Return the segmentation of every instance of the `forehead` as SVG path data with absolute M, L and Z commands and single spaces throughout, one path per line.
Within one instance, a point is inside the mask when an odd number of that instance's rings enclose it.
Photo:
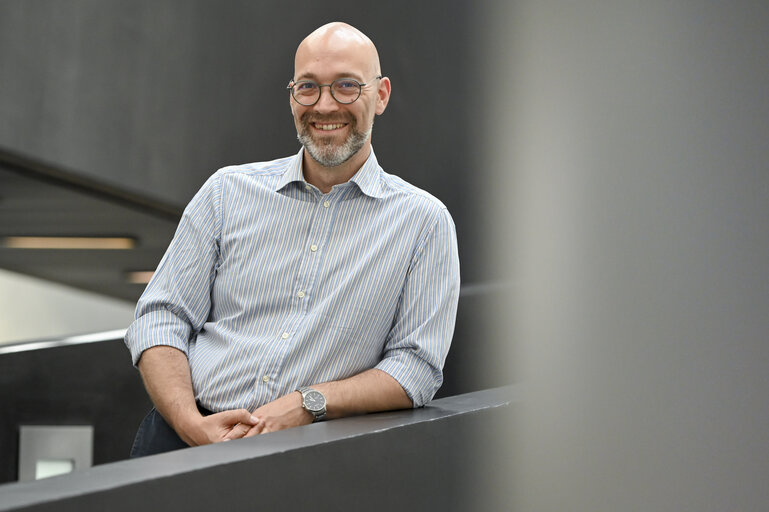
M 330 37 L 316 38 L 307 38 L 298 48 L 295 60 L 295 78 L 332 79 L 342 77 L 358 78 L 364 80 L 375 71 L 376 63 L 376 53 L 372 46 L 359 38 L 348 37 L 344 34 L 334 34 Z

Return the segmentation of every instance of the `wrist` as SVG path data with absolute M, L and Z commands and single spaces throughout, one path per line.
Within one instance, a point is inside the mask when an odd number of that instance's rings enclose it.
M 306 386 L 297 389 L 301 396 L 301 406 L 312 418 L 313 422 L 324 420 L 326 416 L 326 407 L 327 405 L 325 395 L 320 391 L 311 387 Z
M 205 435 L 201 436 L 204 431 L 202 424 L 204 417 L 199 411 L 195 410 L 178 414 L 170 424 L 173 429 L 182 440 L 191 446 L 206 444 Z
M 304 406 L 303 401 L 304 401 L 302 393 L 298 389 L 292 393 L 292 396 L 299 397 L 296 404 L 296 408 L 300 411 L 301 416 L 305 418 L 307 423 L 310 423 L 314 421 L 314 417 Z

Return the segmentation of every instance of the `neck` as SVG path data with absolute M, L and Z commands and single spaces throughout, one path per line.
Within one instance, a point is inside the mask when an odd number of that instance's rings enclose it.
M 369 157 L 371 150 L 370 145 L 367 144 L 348 160 L 342 164 L 334 167 L 327 167 L 322 165 L 312 158 L 306 150 L 303 153 L 303 174 L 306 181 L 319 189 L 325 194 L 331 191 L 332 187 L 335 185 L 344 183 L 350 180 L 363 165 Z

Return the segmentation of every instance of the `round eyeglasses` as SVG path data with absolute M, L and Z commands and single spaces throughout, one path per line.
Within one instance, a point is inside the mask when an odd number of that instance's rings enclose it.
M 362 89 L 368 83 L 361 83 L 354 79 L 346 78 L 341 78 L 335 80 L 329 84 L 319 84 L 310 80 L 302 80 L 295 82 L 291 81 L 287 87 L 296 102 L 304 106 L 311 106 L 317 103 L 320 99 L 322 87 L 329 87 L 332 96 L 339 104 L 350 104 L 356 101 L 360 97 Z M 373 79 L 376 80 L 383 78 L 381 74 Z

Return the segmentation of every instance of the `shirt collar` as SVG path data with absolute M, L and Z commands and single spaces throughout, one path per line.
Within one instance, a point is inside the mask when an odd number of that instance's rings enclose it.
M 297 154 L 290 159 L 286 170 L 277 182 L 274 189 L 277 191 L 282 189 L 292 182 L 299 182 L 302 184 L 306 184 L 302 172 L 302 166 L 301 166 L 304 148 L 302 147 Z
M 349 180 L 356 184 L 364 194 L 374 198 L 381 198 L 383 194 L 380 178 L 379 166 L 372 146 L 367 160 L 354 176 Z
M 349 181 L 355 183 L 362 192 L 367 195 L 374 198 L 379 198 L 383 196 L 382 187 L 379 178 L 379 165 L 372 147 L 370 155 L 361 167 Z M 278 181 L 275 186 L 276 191 L 280 190 L 292 182 L 298 182 L 303 185 L 307 183 L 302 172 L 302 163 L 304 148 L 301 148 L 297 154 L 289 160 L 289 164 L 285 172 Z

